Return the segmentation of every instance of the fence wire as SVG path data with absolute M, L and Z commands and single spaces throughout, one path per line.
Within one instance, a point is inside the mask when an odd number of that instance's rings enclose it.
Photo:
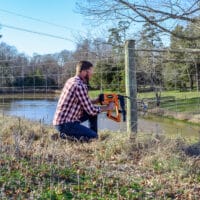
M 57 102 L 61 90 L 66 80 L 70 77 L 75 75 L 75 65 L 80 60 L 89 60 L 94 64 L 95 68 L 94 74 L 89 86 L 91 98 L 101 93 L 115 93 L 125 95 L 126 88 L 125 81 L 126 77 L 124 59 L 124 50 L 114 51 L 109 49 L 102 52 L 104 53 L 83 51 L 70 56 L 66 59 L 53 56 L 29 58 L 29 59 L 17 57 L 6 56 L 6 52 L 1 51 L 0 62 L 0 104 L 1 112 L 5 115 L 11 115 L 51 125 Z M 200 65 L 199 60 L 200 56 L 198 51 L 187 52 L 159 50 L 140 50 L 136 48 L 134 58 L 136 67 L 137 83 L 137 99 L 130 99 L 137 102 L 138 116 L 138 132 L 159 133 L 178 133 L 185 134 L 191 132 L 198 134 L 199 128 L 197 125 L 200 123 L 200 96 L 199 92 L 200 86 Z M 107 119 L 106 115 L 102 115 L 99 120 L 100 125 L 100 129 L 116 130 L 126 130 L 126 123 L 123 122 L 117 123 Z M 181 125 L 181 121 L 187 121 Z M 168 118 L 177 119 L 172 120 Z

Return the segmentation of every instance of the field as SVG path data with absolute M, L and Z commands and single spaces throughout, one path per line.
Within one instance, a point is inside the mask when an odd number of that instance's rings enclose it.
M 88 143 L 80 143 L 60 140 L 53 127 L 35 123 L 16 118 L 4 116 L 0 116 L 1 131 L 0 136 L 0 199 L 50 199 L 54 200 L 69 199 L 96 199 L 94 200 L 115 199 L 122 200 L 128 199 L 132 200 L 159 199 L 187 199 L 196 200 L 200 199 L 200 148 L 199 140 L 194 138 L 187 140 L 183 138 L 172 138 L 162 135 L 147 134 L 139 133 L 136 139 L 130 139 L 128 133 L 101 132 L 99 140 Z

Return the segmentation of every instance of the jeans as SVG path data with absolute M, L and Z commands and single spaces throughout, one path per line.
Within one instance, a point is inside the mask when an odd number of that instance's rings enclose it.
M 88 115 L 85 111 L 83 115 L 79 120 L 81 121 L 69 122 L 68 122 L 58 125 L 55 126 L 55 127 L 60 133 L 60 137 L 64 139 L 68 139 L 66 138 L 72 139 L 84 141 L 87 141 L 91 139 L 97 139 L 98 137 L 98 132 L 97 121 L 98 117 L 99 116 L 95 115 L 96 116 Z M 89 122 L 89 128 L 81 124 L 83 122 L 88 120 Z

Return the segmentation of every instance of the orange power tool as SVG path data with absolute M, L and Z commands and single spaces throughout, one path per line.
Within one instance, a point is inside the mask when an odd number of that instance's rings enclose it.
M 114 94 L 100 94 L 99 96 L 99 100 L 102 105 L 107 105 L 111 102 L 113 102 L 115 106 L 115 115 L 113 115 L 113 111 L 112 110 L 108 110 L 107 113 L 107 117 L 117 122 L 120 122 L 121 120 L 121 112 L 123 115 L 123 121 L 126 121 L 126 117 L 125 104 L 124 96 L 118 94 L 112 93 Z M 121 106 L 121 110 L 120 108 Z

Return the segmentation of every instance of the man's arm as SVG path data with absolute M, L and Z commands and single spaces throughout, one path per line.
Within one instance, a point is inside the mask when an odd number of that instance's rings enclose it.
M 100 106 L 101 110 L 100 108 L 101 112 L 102 112 L 110 110 L 113 110 L 114 108 L 114 104 L 115 103 L 111 102 L 107 105 L 104 105 Z

